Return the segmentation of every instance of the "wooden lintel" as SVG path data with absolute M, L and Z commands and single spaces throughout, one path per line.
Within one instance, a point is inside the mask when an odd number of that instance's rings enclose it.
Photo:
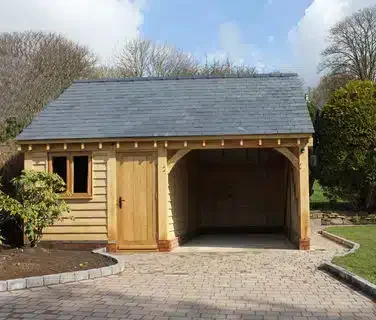
M 273 149 L 285 156 L 296 169 L 299 170 L 299 161 L 298 157 L 295 156 L 294 153 L 287 148 L 285 147 L 281 147 L 283 148 L 275 148 Z
M 168 158 L 167 167 L 167 173 L 170 173 L 173 168 L 178 161 L 182 158 L 188 153 L 192 150 L 188 149 L 182 149 L 184 150 L 179 150 L 175 152 L 173 156 L 169 159 Z

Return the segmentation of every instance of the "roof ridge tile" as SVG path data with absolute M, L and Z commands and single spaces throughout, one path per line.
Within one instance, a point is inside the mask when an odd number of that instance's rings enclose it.
M 223 79 L 246 78 L 276 78 L 298 77 L 298 73 L 288 73 L 275 72 L 271 73 L 257 73 L 250 75 L 203 75 L 181 76 L 172 76 L 158 77 L 154 76 L 148 77 L 134 77 L 114 78 L 92 79 L 81 79 L 73 81 L 73 83 L 92 83 L 115 82 L 126 82 L 145 81 L 178 80 L 184 80 L 207 79 Z

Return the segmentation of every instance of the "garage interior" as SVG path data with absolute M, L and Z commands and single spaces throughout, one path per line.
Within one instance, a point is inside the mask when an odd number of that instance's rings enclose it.
M 299 225 L 295 184 L 297 173 L 287 158 L 272 148 L 192 150 L 177 163 L 169 174 L 169 235 L 170 239 L 178 238 L 182 250 L 195 247 L 244 249 L 245 248 L 297 248 L 299 240 L 298 233 Z

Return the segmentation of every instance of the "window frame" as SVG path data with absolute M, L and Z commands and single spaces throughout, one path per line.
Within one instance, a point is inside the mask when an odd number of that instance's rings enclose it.
M 48 154 L 48 172 L 53 174 L 53 160 L 52 162 L 53 157 L 67 157 L 67 174 L 66 193 L 62 194 L 64 199 L 92 199 L 92 181 L 93 177 L 92 172 L 92 152 L 53 152 Z M 88 192 L 84 193 L 74 193 L 74 160 L 73 160 L 75 156 L 88 156 L 88 177 L 87 186 Z

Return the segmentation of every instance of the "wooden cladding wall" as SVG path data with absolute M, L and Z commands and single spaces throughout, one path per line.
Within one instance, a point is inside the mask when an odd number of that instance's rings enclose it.
M 298 212 L 298 199 L 297 186 L 298 176 L 297 170 L 295 170 L 288 162 L 286 171 L 287 173 L 287 183 L 288 181 L 286 192 L 286 209 L 285 216 L 286 214 L 285 223 L 285 230 L 288 237 L 294 244 L 298 245 L 299 241 L 300 223 Z
M 63 221 L 58 221 L 52 226 L 46 229 L 42 240 L 49 241 L 103 241 L 107 240 L 107 167 L 108 155 L 107 151 L 97 151 L 92 153 L 93 194 L 91 199 L 67 199 L 66 201 L 71 209 L 69 215 L 75 218 L 72 220 L 65 214 Z M 44 171 L 48 170 L 47 161 L 47 152 L 27 152 L 25 156 L 25 167 L 38 171 Z
M 197 199 L 196 191 L 197 187 L 195 180 L 197 176 L 197 164 L 193 153 L 185 156 L 175 165 L 169 175 L 169 204 L 168 208 L 169 232 L 169 239 L 173 239 L 177 237 L 183 237 L 196 231 L 199 226 Z
M 286 183 L 284 172 L 285 160 L 283 156 L 270 149 L 259 150 L 255 149 L 247 150 L 229 150 L 221 151 L 211 154 L 202 151 L 201 169 L 201 227 L 206 228 L 261 228 L 275 228 L 282 229 L 284 225 L 285 197 Z

